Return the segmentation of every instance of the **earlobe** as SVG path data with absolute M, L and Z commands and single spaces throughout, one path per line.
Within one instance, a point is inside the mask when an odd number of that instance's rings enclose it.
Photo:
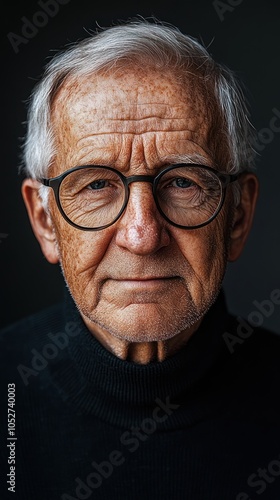
M 23 181 L 21 191 L 33 231 L 41 247 L 41 249 L 44 255 L 49 262 L 55 264 L 59 262 L 59 258 L 53 226 L 51 219 L 44 207 L 39 193 L 40 183 L 33 179 L 28 178 Z
M 241 254 L 252 226 L 259 189 L 259 182 L 255 174 L 251 173 L 244 173 L 240 179 L 240 201 L 234 212 L 232 227 L 230 235 L 228 258 L 230 262 L 237 260 Z

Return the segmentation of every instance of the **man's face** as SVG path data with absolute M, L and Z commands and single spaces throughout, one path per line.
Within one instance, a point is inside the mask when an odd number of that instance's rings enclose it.
M 50 208 L 63 272 L 73 297 L 88 327 L 93 331 L 97 327 L 122 340 L 133 342 L 159 341 L 171 338 L 181 332 L 195 328 L 217 295 L 224 275 L 227 257 L 226 253 L 229 222 L 227 203 L 215 220 L 203 228 L 192 230 L 176 228 L 163 219 L 156 207 L 150 183 L 138 182 L 130 184 L 130 195 L 128 205 L 122 217 L 110 227 L 99 231 L 85 231 L 74 228 L 63 219 L 54 202 L 53 193 L 50 194 Z M 72 167 L 80 165 L 100 165 L 111 166 L 127 176 L 142 174 L 155 175 L 171 164 L 190 161 L 199 154 L 207 165 L 214 167 L 210 141 L 212 120 L 194 82 L 183 86 L 176 82 L 174 75 L 155 72 L 126 71 L 121 74 L 83 79 L 78 84 L 66 85 L 59 93 L 54 103 L 53 120 L 58 152 L 55 163 L 50 170 L 50 176 L 56 176 Z

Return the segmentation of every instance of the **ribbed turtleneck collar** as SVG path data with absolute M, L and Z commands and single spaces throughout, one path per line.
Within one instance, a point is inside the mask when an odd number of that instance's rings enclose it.
M 219 381 L 219 365 L 224 362 L 223 358 L 226 353 L 222 339 L 222 333 L 226 330 L 229 319 L 222 291 L 217 300 L 205 316 L 199 329 L 193 335 L 185 346 L 174 355 L 161 362 L 152 362 L 146 365 L 140 365 L 133 362 L 120 359 L 103 347 L 86 327 L 68 291 L 65 296 L 64 321 L 75 325 L 76 335 L 69 339 L 69 343 L 58 363 L 52 370 L 53 380 L 62 397 L 77 413 L 94 415 L 103 420 L 122 427 L 132 425 L 149 416 L 160 400 L 165 404 L 176 404 L 177 408 L 161 426 L 170 428 L 193 423 L 210 411 L 211 402 L 214 380 Z

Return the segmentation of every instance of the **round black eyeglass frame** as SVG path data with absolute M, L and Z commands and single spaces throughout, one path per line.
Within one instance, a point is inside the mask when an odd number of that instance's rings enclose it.
M 231 174 L 220 172 L 211 167 L 203 165 L 190 163 L 184 164 L 173 164 L 160 172 L 157 176 L 147 175 L 135 175 L 127 177 L 117 170 L 111 167 L 100 165 L 89 165 L 77 166 L 70 169 L 58 176 L 53 178 L 41 178 L 37 180 L 44 185 L 52 188 L 54 192 L 56 202 L 60 212 L 63 217 L 69 224 L 78 229 L 86 231 L 98 231 L 111 226 L 120 218 L 126 208 L 129 198 L 129 185 L 134 182 L 148 182 L 152 184 L 153 188 L 153 195 L 158 210 L 164 219 L 172 225 L 179 228 L 186 229 L 196 229 L 207 225 L 214 220 L 219 213 L 223 205 L 225 199 L 226 187 L 231 183 L 235 181 L 240 177 L 241 173 L 237 174 Z M 118 214 L 111 223 L 94 228 L 83 227 L 71 221 L 65 213 L 60 202 L 59 192 L 61 184 L 65 177 L 75 171 L 81 170 L 86 168 L 100 168 L 112 171 L 118 175 L 124 184 L 125 192 L 125 197 L 123 205 Z M 168 218 L 162 210 L 157 199 L 156 191 L 158 183 L 163 175 L 173 169 L 180 167 L 189 167 L 187 168 L 198 167 L 207 170 L 217 176 L 221 183 L 222 189 L 222 194 L 220 202 L 214 214 L 205 222 L 198 225 L 188 226 L 177 224 Z

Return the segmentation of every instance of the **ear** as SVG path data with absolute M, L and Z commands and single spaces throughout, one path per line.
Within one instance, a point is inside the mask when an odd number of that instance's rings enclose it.
M 55 235 L 52 222 L 50 217 L 44 208 L 42 202 L 39 192 L 40 183 L 33 179 L 28 178 L 23 181 L 21 190 L 23 198 L 28 214 L 33 231 L 41 247 L 42 252 L 48 261 L 53 264 L 58 263 L 59 259 Z
M 233 222 L 230 237 L 228 259 L 231 262 L 237 260 L 242 252 L 246 241 L 252 226 L 255 209 L 259 191 L 259 182 L 255 174 L 251 173 L 244 173 L 239 180 L 240 186 L 241 196 L 239 205 L 234 210 Z

